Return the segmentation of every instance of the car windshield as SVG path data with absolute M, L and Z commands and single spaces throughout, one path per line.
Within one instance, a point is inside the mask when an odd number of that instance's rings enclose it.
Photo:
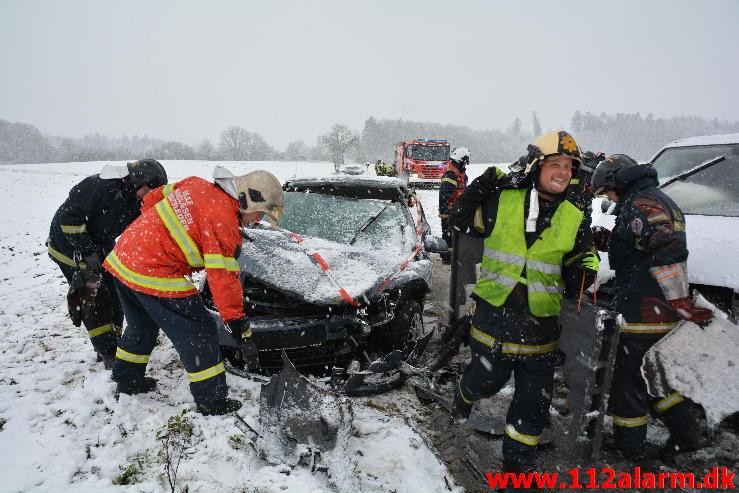
M 308 192 L 284 192 L 285 208 L 279 224 L 282 228 L 303 235 L 317 237 L 344 244 L 396 252 L 402 249 L 404 242 L 404 228 L 407 223 L 399 202 L 375 199 L 362 199 Z
M 434 161 L 445 161 L 449 159 L 450 153 L 448 145 L 421 145 L 417 144 L 412 146 L 411 158 L 415 160 Z
M 726 216 L 739 216 L 739 144 L 727 144 L 725 145 L 713 145 L 667 148 L 654 159 L 653 164 L 658 172 L 660 182 L 663 183 L 693 168 L 706 161 L 724 155 L 726 159 L 681 181 L 675 182 L 662 188 L 686 214 Z

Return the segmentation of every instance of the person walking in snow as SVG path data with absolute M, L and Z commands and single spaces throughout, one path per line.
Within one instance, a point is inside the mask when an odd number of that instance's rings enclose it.
M 459 147 L 454 149 L 450 155 L 450 163 L 444 168 L 439 191 L 439 216 L 441 220 L 442 238 L 446 241 L 448 248 L 447 253 L 440 254 L 443 264 L 449 264 L 451 260 L 452 239 L 451 230 L 448 221 L 449 214 L 453 209 L 454 204 L 463 191 L 467 183 L 468 178 L 465 171 L 470 159 L 470 153 L 469 149 L 463 147 Z
M 662 455 L 696 450 L 703 445 L 696 420 L 690 411 L 688 402 L 677 391 L 658 398 L 649 396 L 640 369 L 643 356 L 651 346 L 674 328 L 681 319 L 706 324 L 712 317 L 712 311 L 694 306 L 689 294 L 686 267 L 688 252 L 686 240 L 684 215 L 679 207 L 659 189 L 656 170 L 650 164 L 640 165 L 628 155 L 614 154 L 598 165 L 592 177 L 593 193 L 604 194 L 616 204 L 616 224 L 612 232 L 596 227 L 595 240 L 600 249 L 609 251 L 609 264 L 615 271 L 614 309 L 624 316 L 626 324 L 621 330 L 614 372 L 611 399 L 615 446 L 626 457 L 632 459 L 644 458 L 649 408 L 666 423 L 671 434 Z
M 256 171 L 235 177 L 222 167 L 215 167 L 215 184 L 197 177 L 190 177 L 174 184 L 159 188 L 145 197 L 142 214 L 122 235 L 103 265 L 113 275 L 126 317 L 127 325 L 117 348 L 112 377 L 117 383 L 116 393 L 135 394 L 149 392 L 155 388 L 157 382 L 144 374 L 160 328 L 172 342 L 185 368 L 197 411 L 205 415 L 221 415 L 240 409 L 241 401 L 227 398 L 227 386 L 216 321 L 210 315 L 196 289 L 186 276 L 205 268 L 214 302 L 228 331 L 242 346 L 242 353 L 251 367 L 258 366 L 258 351 L 251 339 L 252 333 L 243 309 L 243 294 L 237 257 L 242 243 L 241 226 L 248 226 L 265 217 L 277 222 L 283 211 L 283 194 L 279 180 L 267 171 Z
M 455 392 L 452 413 L 456 420 L 467 419 L 475 401 L 495 395 L 514 374 L 515 391 L 507 413 L 503 450 L 503 469 L 508 472 L 533 471 L 537 465 L 536 448 L 547 420 L 553 389 L 554 373 L 560 330 L 557 317 L 563 296 L 577 294 L 583 269 L 597 271 L 599 258 L 593 253 L 589 216 L 566 198 L 571 180 L 581 163 L 581 152 L 573 137 L 564 131 L 555 131 L 538 138 L 529 150 L 523 175 L 511 180 L 495 167 L 491 167 L 471 183 L 460 197 L 456 212 L 449 217 L 451 226 L 466 234 L 484 239 L 484 251 L 479 279 L 472 294 L 475 303 L 470 332 L 471 359 L 459 381 Z
M 107 369 L 112 368 L 118 338 L 123 320 L 123 312 L 115 291 L 112 277 L 101 268 L 102 261 L 113 248 L 116 239 L 140 214 L 141 201 L 149 191 L 167 183 L 166 172 L 160 163 L 153 159 L 146 159 L 127 164 L 126 168 L 115 166 L 105 166 L 101 173 L 87 177 L 71 189 L 67 198 L 58 209 L 53 217 L 47 242 L 48 254 L 59 267 L 70 286 L 68 297 L 69 312 L 75 326 L 84 324 L 95 350 Z

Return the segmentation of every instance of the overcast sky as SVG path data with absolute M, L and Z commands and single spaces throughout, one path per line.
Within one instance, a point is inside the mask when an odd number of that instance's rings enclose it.
M 137 134 L 195 144 L 205 137 L 216 143 L 221 129 L 234 124 L 263 135 L 270 144 L 282 150 L 291 141 L 301 139 L 312 145 L 317 136 L 339 121 L 359 131 L 368 116 L 463 125 L 478 129 L 507 129 L 517 116 L 531 130 L 531 110 L 538 112 L 543 128 L 567 127 L 574 111 L 642 113 L 663 117 L 690 115 L 739 121 L 739 0 L 666 0 L 450 1 L 422 0 L 206 1 L 0 0 L 0 119 L 30 123 L 45 133 L 73 137 L 99 132 L 112 137 Z

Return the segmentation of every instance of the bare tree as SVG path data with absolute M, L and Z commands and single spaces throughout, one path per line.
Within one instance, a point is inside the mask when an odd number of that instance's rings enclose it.
M 360 138 L 358 134 L 354 132 L 344 125 L 340 124 L 334 124 L 327 134 L 319 136 L 318 140 L 320 147 L 327 151 L 335 168 L 335 171 L 338 173 L 342 164 L 344 164 L 344 155 L 360 143 Z
M 520 135 L 522 130 L 522 123 L 520 118 L 516 117 L 512 125 L 507 131 L 509 134 L 514 135 Z
M 247 132 L 247 139 L 246 148 L 247 154 L 245 159 L 252 160 L 269 160 L 274 158 L 275 153 L 274 149 L 270 146 L 262 136 L 256 133 Z
M 247 148 L 249 136 L 246 130 L 237 126 L 230 126 L 221 132 L 219 146 L 221 152 L 225 158 L 233 160 L 246 160 Z
M 298 140 L 289 143 L 286 148 L 285 153 L 285 158 L 292 161 L 304 161 L 308 159 L 310 154 L 310 150 L 306 143 L 302 140 Z
M 170 141 L 164 143 L 151 153 L 161 159 L 191 160 L 196 157 L 191 147 L 176 141 Z
M 203 139 L 198 146 L 196 153 L 197 159 L 204 160 L 209 160 L 213 159 L 214 155 L 214 148 L 209 139 Z
M 260 134 L 250 132 L 240 127 L 234 126 L 230 126 L 221 133 L 219 145 L 220 152 L 226 159 L 239 160 L 266 160 L 273 159 L 275 155 L 275 151 Z
M 532 111 L 532 121 L 533 133 L 536 137 L 537 136 L 541 135 L 542 130 L 540 121 L 536 111 Z

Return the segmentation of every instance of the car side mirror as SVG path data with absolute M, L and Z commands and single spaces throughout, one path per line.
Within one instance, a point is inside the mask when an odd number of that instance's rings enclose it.
M 448 246 L 446 241 L 442 238 L 437 236 L 431 235 L 426 235 L 424 238 L 424 247 L 427 252 L 436 253 L 448 253 Z

